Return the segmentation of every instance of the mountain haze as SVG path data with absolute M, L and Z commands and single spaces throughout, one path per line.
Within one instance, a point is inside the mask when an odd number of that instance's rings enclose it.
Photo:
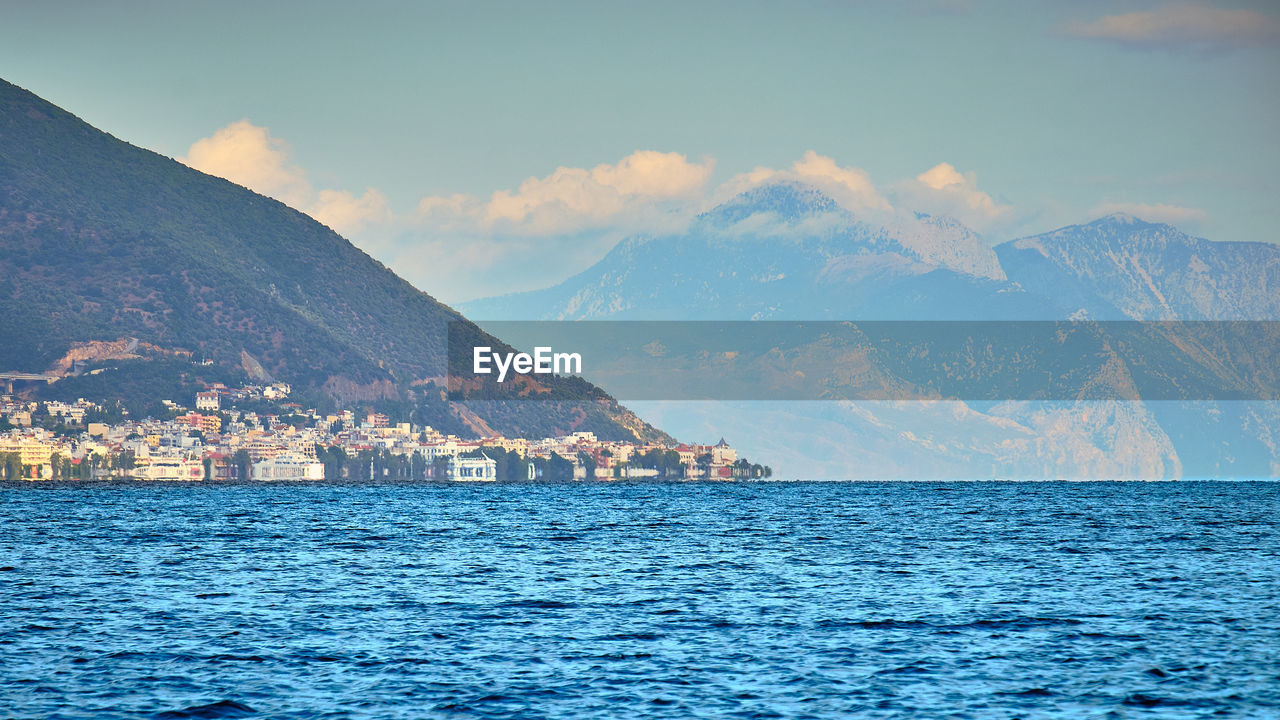
M 478 320 L 978 320 L 1280 320 L 1280 248 L 1267 243 L 1220 243 L 1189 236 L 1175 228 L 1119 215 L 993 246 L 950 217 L 919 215 L 876 220 L 853 215 L 817 190 L 794 182 L 757 187 L 699 216 L 683 234 L 625 239 L 594 266 L 549 289 L 470 302 L 462 308 Z M 686 438 L 732 434 L 750 453 L 768 455 L 784 472 L 804 477 L 1157 477 L 1280 474 L 1280 413 L 1275 402 L 1090 401 L 1085 391 L 1076 402 L 814 402 L 632 403 L 643 415 Z M 1063 348 L 1041 347 L 1045 360 L 1077 377 L 1083 388 L 1160 387 L 1163 377 L 1191 377 L 1207 388 L 1275 388 L 1275 369 L 1259 366 L 1254 351 L 1272 341 L 1266 334 L 1229 348 L 1173 328 L 1152 327 L 1133 345 L 1082 358 Z M 941 368 L 930 360 L 903 360 L 867 369 L 869 375 L 900 383 L 925 382 Z M 779 347 L 799 376 L 804 361 L 829 355 L 829 347 Z
M 1098 319 L 1179 320 L 1280 320 L 1280 247 L 1270 243 L 1248 242 L 1216 242 L 1193 237 L 1169 225 L 1145 222 L 1127 214 L 1114 214 L 1087 224 L 1066 227 L 1049 233 L 1009 241 L 996 247 L 996 255 L 1007 274 L 1026 288 L 1051 288 L 1060 300 Z
M 992 246 L 952 217 L 919 215 L 879 223 L 854 216 L 818 190 L 797 183 L 781 183 L 753 189 L 699 216 L 683 234 L 626 238 L 595 265 L 551 288 L 471 301 L 459 307 L 476 319 L 633 319 L 1044 320 L 1088 317 L 1097 320 L 1280 320 L 1280 246 L 1258 242 L 1216 242 L 1190 236 L 1171 226 L 1118 215 Z
M 921 215 L 878 224 L 857 218 L 819 191 L 797 183 L 779 183 L 753 189 L 699 216 L 685 234 L 625 239 L 594 266 L 552 288 L 463 303 L 460 308 L 476 319 L 865 319 L 993 319 L 1022 317 L 1028 307 L 1023 289 L 1006 282 L 996 254 L 978 235 L 951 219 Z M 1052 304 L 1041 298 L 1036 306 Z

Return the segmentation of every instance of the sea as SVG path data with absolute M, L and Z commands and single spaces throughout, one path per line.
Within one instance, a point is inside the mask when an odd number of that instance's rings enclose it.
M 1267 482 L 1079 483 L 788 483 L 646 484 L 26 484 L 0 488 L 0 718 L 1280 718 L 1280 484 Z

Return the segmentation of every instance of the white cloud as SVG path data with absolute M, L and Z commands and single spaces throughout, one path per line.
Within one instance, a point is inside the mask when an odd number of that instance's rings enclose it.
M 914 179 L 897 184 L 894 189 L 899 203 L 924 212 L 949 215 L 976 229 L 986 229 L 1012 216 L 1012 207 L 998 203 L 988 194 L 978 188 L 976 173 L 970 172 L 962 173 L 949 163 L 943 162 L 920 174 Z
M 1223 53 L 1243 48 L 1273 43 L 1280 39 L 1280 21 L 1276 17 L 1251 10 L 1218 8 L 1197 4 L 1165 6 L 1156 10 L 1104 16 L 1090 22 L 1076 23 L 1065 28 L 1068 35 L 1116 43 L 1130 48 L 1148 50 L 1188 51 L 1206 54 Z
M 580 232 L 587 229 L 625 227 L 639 231 L 670 225 L 672 215 L 686 215 L 698 202 L 714 168 L 714 161 L 709 158 L 694 164 L 681 154 L 642 150 L 632 153 L 615 165 L 601 164 L 591 169 L 560 167 L 548 176 L 527 178 L 516 190 L 498 190 L 486 201 L 463 195 L 426 197 L 419 203 L 419 212 L 425 220 L 458 228 L 470 223 L 481 231 L 524 236 L 546 236 Z
M 601 164 L 591 168 L 560 167 L 547 176 L 526 178 L 515 190 L 497 190 L 487 198 L 464 194 L 423 197 L 414 216 L 401 219 L 398 238 L 381 246 L 380 257 L 415 283 L 447 297 L 464 299 L 546 286 L 592 264 L 627 234 L 680 231 L 701 207 L 714 166 L 712 158 L 693 163 L 682 154 L 640 150 L 612 164 Z
M 357 232 L 370 225 L 387 222 L 391 217 L 384 194 L 374 189 L 367 189 L 360 198 L 345 190 L 315 190 L 304 170 L 291 162 L 287 143 L 271 135 L 268 128 L 254 125 L 246 118 L 219 129 L 212 136 L 195 141 L 180 161 L 197 170 L 223 178 L 280 201 L 311 216 L 342 234 Z
M 708 158 L 697 164 L 689 163 L 684 155 L 676 153 L 663 153 L 655 151 L 638 151 L 623 159 L 618 165 L 612 166 L 605 164 L 597 165 L 591 172 L 592 179 L 604 186 L 615 188 L 620 194 L 641 197 L 680 197 L 700 192 L 714 170 L 714 161 Z
M 478 231 L 478 220 L 484 213 L 484 202 L 475 196 L 464 194 L 454 194 L 449 196 L 429 196 L 422 198 L 418 205 L 418 224 L 430 226 L 447 233 Z
M 1141 220 L 1179 226 L 1195 226 L 1208 220 L 1208 213 L 1202 209 L 1168 204 L 1150 204 L 1127 202 L 1103 202 L 1089 212 L 1092 218 L 1121 213 L 1133 216 Z
M 831 158 L 810 150 L 788 170 L 778 170 L 762 167 L 738 175 L 725 182 L 711 197 L 713 205 L 754 187 L 775 182 L 799 182 L 813 186 L 829 195 L 839 204 L 853 212 L 879 212 L 892 210 L 892 206 L 878 191 L 866 172 L 856 167 L 841 167 Z
M 348 190 L 316 188 L 305 171 L 291 161 L 288 146 L 264 128 L 242 119 L 193 144 L 183 162 L 287 203 L 348 236 L 415 285 L 446 300 L 455 301 L 549 286 L 597 261 L 623 236 L 683 231 L 697 213 L 746 190 L 771 182 L 797 182 L 815 187 L 846 208 L 867 219 L 890 221 L 898 203 L 904 211 L 916 209 L 948 213 L 978 229 L 1010 211 L 977 188 L 974 173 L 961 173 L 946 162 L 892 189 L 893 205 L 864 171 L 811 150 L 784 170 L 760 167 L 713 187 L 714 159 L 706 158 L 696 162 L 679 153 L 639 150 L 616 161 L 587 168 L 559 167 L 547 175 L 527 178 L 513 189 L 500 189 L 486 196 L 459 194 L 422 197 L 413 211 L 397 214 L 379 189 L 369 188 L 359 195 Z M 820 231 L 807 226 L 777 229 L 799 232 Z
M 320 190 L 308 213 L 322 223 L 343 233 L 354 233 L 374 225 L 381 225 L 391 222 L 392 216 L 385 195 L 376 189 L 369 188 L 359 197 L 354 196 L 351 192 L 343 190 Z
M 312 189 L 304 171 L 291 163 L 288 158 L 288 147 L 284 142 L 271 136 L 267 128 L 254 125 L 245 118 L 221 128 L 210 137 L 198 140 L 191 146 L 182 162 L 197 170 L 226 179 L 300 209 L 311 198 Z
M 600 164 L 590 169 L 561 167 L 545 177 L 529 177 L 514 190 L 498 190 L 486 199 L 464 194 L 424 197 L 413 214 L 396 215 L 381 190 L 368 187 L 361 196 L 342 189 L 316 189 L 304 170 L 291 162 L 288 145 L 264 128 L 241 119 L 194 143 L 182 161 L 195 169 L 224 178 L 285 203 L 350 237 L 423 289 L 451 298 L 465 298 L 545 285 L 538 270 L 549 270 L 559 276 L 597 261 L 619 238 L 629 233 L 679 230 L 700 209 L 714 165 L 712 158 L 692 163 L 682 154 L 640 150 L 613 164 Z

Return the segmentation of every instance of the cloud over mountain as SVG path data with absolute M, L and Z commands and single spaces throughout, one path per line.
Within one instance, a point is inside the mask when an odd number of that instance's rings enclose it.
M 867 172 L 859 168 L 839 166 L 834 159 L 809 150 L 787 170 L 777 170 L 765 167 L 758 167 L 749 172 L 735 176 L 720 186 L 714 194 L 714 202 L 720 202 L 754 187 L 781 181 L 799 182 L 818 188 L 847 209 L 855 212 L 866 211 L 892 211 L 892 206 L 878 191 Z
M 758 167 L 715 183 L 715 158 L 693 161 L 680 153 L 638 149 L 614 162 L 589 167 L 558 167 L 547 175 L 528 177 L 514 187 L 494 190 L 490 195 L 462 194 L 424 196 L 414 207 L 397 213 L 380 190 L 368 187 L 361 195 L 341 188 L 316 188 L 306 171 L 293 161 L 288 144 L 248 120 L 239 120 L 192 144 L 183 162 L 196 169 L 219 176 L 286 203 L 347 236 L 416 285 L 451 301 L 546 287 L 597 262 L 622 238 L 633 235 L 657 236 L 684 233 L 699 214 L 751 189 L 779 183 L 796 183 L 815 188 L 855 216 L 877 222 L 913 224 L 916 212 L 955 219 L 978 232 L 996 236 L 1012 230 L 1024 214 L 979 188 L 977 174 L 943 161 L 911 178 L 877 184 L 867 171 L 809 149 L 788 167 Z M 1122 212 L 1161 222 L 1193 225 L 1206 219 L 1204 211 L 1163 203 L 1104 202 L 1092 209 L 1092 216 Z M 767 218 L 744 219 L 757 233 Z
M 622 224 L 644 229 L 650 225 L 662 225 L 668 217 L 696 204 L 714 169 L 714 160 L 708 159 L 694 163 L 679 153 L 638 150 L 615 164 L 600 164 L 591 169 L 560 167 L 548 176 L 527 178 L 514 190 L 497 190 L 487 200 L 465 195 L 424 198 L 419 204 L 420 220 L 426 224 L 460 228 L 470 225 L 477 231 L 534 236 L 573 233 L 588 229 Z
M 939 215 L 950 215 L 975 228 L 983 230 L 990 228 L 997 222 L 1010 218 L 1013 210 L 1011 206 L 999 204 L 987 193 L 978 188 L 976 172 L 962 173 L 949 163 L 943 162 L 909 180 L 896 185 L 895 190 L 900 202 L 913 209 Z
M 359 197 L 346 190 L 317 190 L 310 181 L 306 171 L 291 161 L 287 143 L 271 135 L 268 128 L 255 125 L 243 118 L 218 130 L 213 135 L 196 141 L 179 161 L 201 172 L 231 181 L 307 213 L 317 220 L 344 234 L 355 233 L 371 225 L 389 221 L 391 217 L 385 196 L 379 190 L 369 188 Z
M 254 125 L 246 118 L 217 130 L 212 136 L 200 139 L 191 145 L 186 156 L 178 159 L 185 164 L 208 174 L 223 178 L 279 200 L 296 208 L 309 200 L 312 190 L 305 171 L 290 162 L 288 145 L 283 141 L 270 135 L 268 128 Z

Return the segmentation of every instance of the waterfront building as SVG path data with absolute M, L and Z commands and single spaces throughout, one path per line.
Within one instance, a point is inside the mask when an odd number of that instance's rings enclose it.
M 254 479 L 265 481 L 317 481 L 324 480 L 324 465 L 313 458 L 308 458 L 296 455 L 281 455 L 252 464 L 252 475 Z
M 496 461 L 481 453 L 479 457 L 462 457 L 457 455 L 450 457 L 448 468 L 448 479 L 456 481 L 496 481 Z
M 728 445 L 726 441 L 722 438 L 719 443 L 711 447 L 710 450 L 713 465 L 731 465 L 737 461 L 737 453 L 735 449 Z
M 204 479 L 204 469 L 202 460 L 176 456 L 164 456 L 150 455 L 136 458 L 136 466 L 127 474 L 136 479 L 159 481 L 199 481 Z
M 49 477 L 52 473 L 52 455 L 59 450 L 58 446 L 39 437 L 30 435 L 8 435 L 0 437 L 0 453 L 10 453 L 18 455 L 20 463 L 24 466 L 31 468 L 32 478 Z

